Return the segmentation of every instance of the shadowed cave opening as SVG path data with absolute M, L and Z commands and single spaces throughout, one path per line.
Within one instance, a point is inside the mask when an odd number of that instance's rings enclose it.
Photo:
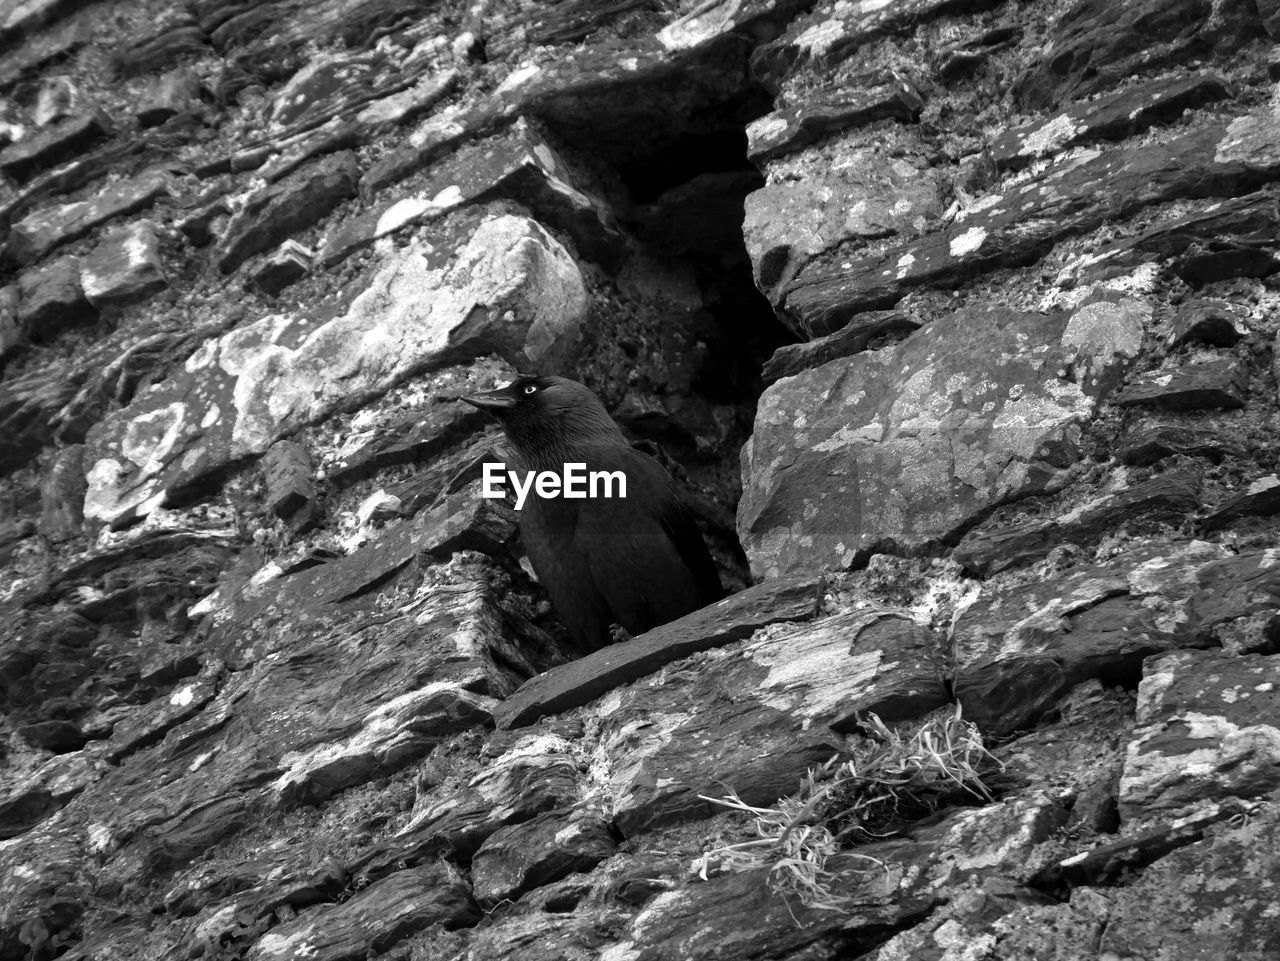
M 760 170 L 748 159 L 746 126 L 773 108 L 772 96 L 749 77 L 744 47 L 734 71 L 739 86 L 726 95 L 721 71 L 705 76 L 695 67 L 683 73 L 681 93 L 665 102 L 657 92 L 632 104 L 616 101 L 568 111 L 550 109 L 543 119 L 569 148 L 605 166 L 625 197 L 617 212 L 626 229 L 640 242 L 646 255 L 693 273 L 704 307 L 690 321 L 696 338 L 706 340 L 707 354 L 691 384 L 691 392 L 709 402 L 737 407 L 739 424 L 729 443 L 714 452 L 696 446 L 660 417 L 616 409 L 613 414 L 629 429 L 670 449 L 682 462 L 711 459 L 730 461 L 736 474 L 739 447 L 749 435 L 757 401 L 764 387 L 760 368 L 779 346 L 796 341 L 755 284 L 743 232 L 745 199 L 766 183 Z

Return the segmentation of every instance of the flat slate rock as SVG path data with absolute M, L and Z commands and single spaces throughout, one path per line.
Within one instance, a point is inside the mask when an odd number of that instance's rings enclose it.
M 17 313 L 17 320 L 31 339 L 38 342 L 46 341 L 65 329 L 96 320 L 98 312 L 87 299 L 82 285 L 80 258 L 64 257 L 27 270 L 19 276 L 18 286 L 20 297 Z
M 286 520 L 303 511 L 309 520 L 317 508 L 311 456 L 306 448 L 294 441 L 282 439 L 271 446 L 264 457 L 263 466 L 267 488 L 265 503 L 277 517 Z
M 1244 320 L 1242 310 L 1225 301 L 1196 299 L 1180 305 L 1172 321 L 1172 330 L 1168 341 L 1170 348 L 1189 342 L 1218 347 L 1231 347 L 1249 332 Z
M 58 449 L 51 458 L 41 483 L 41 533 L 53 543 L 60 544 L 82 533 L 85 482 L 83 466 L 84 445 L 76 444 Z
M 1118 446 L 1117 454 L 1124 463 L 1136 466 L 1150 466 L 1169 456 L 1182 455 L 1207 458 L 1217 464 L 1225 458 L 1243 456 L 1245 449 L 1243 440 L 1221 429 L 1210 426 L 1202 427 L 1153 422 L 1141 421 L 1123 435 Z
M 987 194 L 944 229 L 917 240 L 896 243 L 872 255 L 831 256 L 809 263 L 785 289 L 785 309 L 796 325 L 810 336 L 829 333 L 863 310 L 890 306 L 908 290 L 920 286 L 953 287 L 972 279 L 975 272 L 1030 263 L 1061 238 L 1081 233 L 1149 206 L 1188 196 L 1232 196 L 1243 194 L 1280 171 L 1280 136 L 1276 136 L 1278 123 L 1268 107 L 1234 121 L 1178 134 L 1160 143 L 1135 144 L 1107 149 L 1086 149 L 1063 156 L 1028 181 Z
M 816 615 L 823 580 L 820 576 L 807 575 L 767 581 L 623 643 L 603 648 L 585 657 L 550 670 L 527 681 L 495 711 L 495 718 L 498 728 L 524 727 L 547 715 L 558 714 L 587 703 L 614 688 L 648 675 L 670 662 L 740 640 L 766 624 L 809 619 Z
M 339 223 L 323 242 L 317 258 L 328 267 L 389 233 L 439 217 L 452 210 L 488 199 L 507 197 L 520 201 L 542 221 L 568 231 L 584 256 L 609 261 L 624 243 L 608 207 L 585 189 L 572 167 L 549 142 L 537 125 L 522 117 L 503 132 L 464 147 L 431 168 L 420 188 L 412 195 L 376 205 L 371 211 Z
M 146 221 L 140 221 L 109 233 L 92 252 L 80 260 L 81 282 L 87 300 L 97 308 L 118 307 L 138 302 L 166 288 L 169 283 L 162 261 L 154 225 Z
M 293 920 L 275 926 L 255 942 L 246 956 L 251 961 L 289 961 L 301 957 L 322 961 L 360 961 L 372 953 L 381 953 L 421 930 L 437 923 L 448 929 L 474 925 L 482 916 L 465 881 L 442 862 L 433 865 L 403 870 L 371 885 L 340 904 L 324 904 L 303 911 Z
M 43 208 L 28 215 L 13 225 L 8 245 L 9 254 L 22 263 L 32 263 L 59 246 L 83 236 L 100 225 L 116 217 L 128 215 L 149 207 L 169 192 L 168 179 L 163 173 L 153 171 L 108 187 L 95 194 L 92 199 Z
M 862 46 L 885 35 L 900 31 L 960 7 L 973 10 L 995 6 L 994 0 L 901 0 L 891 3 L 868 0 L 852 3 L 841 0 L 822 0 L 814 10 L 794 20 L 781 37 L 757 48 L 751 57 L 751 70 L 755 77 L 774 91 L 788 78 L 803 68 L 819 73 L 824 69 L 848 59 Z
M 360 172 L 355 153 L 345 151 L 319 161 L 313 166 L 297 172 L 277 184 L 269 185 L 245 200 L 242 209 L 232 218 L 214 253 L 219 269 L 228 274 L 254 254 L 267 250 L 316 223 L 342 202 L 355 196 Z
M 479 901 L 490 904 L 509 899 L 514 901 L 527 890 L 556 882 L 571 874 L 588 871 L 617 851 L 610 823 L 602 817 L 585 812 L 556 812 L 542 814 L 528 821 L 502 828 L 488 837 L 473 857 L 471 867 L 474 894 Z
M 757 286 L 776 307 L 781 307 L 794 280 L 815 259 L 846 244 L 860 247 L 887 238 L 917 238 L 923 225 L 938 222 L 946 212 L 943 199 L 949 188 L 942 171 L 915 163 L 907 157 L 897 156 L 888 147 L 874 146 L 841 151 L 840 164 L 820 163 L 811 165 L 803 178 L 777 178 L 746 195 L 742 234 Z M 784 312 L 779 318 L 806 340 L 829 332 L 841 324 L 811 329 Z M 841 258 L 841 264 L 852 266 L 855 258 Z M 910 132 L 902 136 L 909 141 L 916 136 Z M 862 314 L 860 309 L 841 318 Z
M 347 487 L 384 469 L 395 465 L 426 462 L 487 426 L 486 415 L 468 405 L 452 401 L 443 401 L 405 414 L 401 419 L 379 427 L 369 441 L 342 458 L 327 469 L 327 481 L 340 488 Z
M 1162 369 L 1132 377 L 1123 389 L 1115 395 L 1114 402 L 1121 406 L 1147 406 L 1176 411 L 1212 409 L 1233 409 L 1245 406 L 1248 394 L 1249 367 L 1235 357 L 1228 356 L 1203 362 Z
M 1202 523 L 1207 530 L 1214 530 L 1246 517 L 1264 516 L 1280 513 L 1280 479 L 1274 474 L 1269 474 L 1254 481 L 1243 491 L 1229 496 L 1202 519 Z
M 1175 470 L 1141 482 L 1116 493 L 1105 494 L 1077 507 L 1064 516 L 1031 521 L 995 531 L 978 529 L 965 536 L 952 556 L 967 569 L 985 577 L 1014 566 L 1042 558 L 1062 543 L 1096 545 L 1110 529 L 1125 525 L 1163 521 L 1178 523 L 1194 514 L 1201 504 L 1199 476 L 1187 470 Z
M 1151 657 L 1144 664 L 1136 712 L 1138 724 L 1129 743 L 1118 797 L 1122 818 L 1138 821 L 1175 816 L 1189 807 L 1211 801 L 1262 796 L 1280 787 L 1280 656 L 1233 655 L 1218 651 L 1178 651 Z
M 862 352 L 874 339 L 886 337 L 902 337 L 921 326 L 918 321 L 899 311 L 869 311 L 856 315 L 845 326 L 834 332 L 818 339 L 784 346 L 777 349 L 762 368 L 762 377 L 766 385 L 808 369 L 818 367 L 832 360 Z
M 1001 168 L 1021 169 L 1040 157 L 1059 153 L 1073 147 L 1105 140 L 1119 140 L 1161 121 L 1176 119 L 1185 110 L 1234 96 L 1234 90 L 1220 77 L 1204 73 L 1161 79 L 1140 84 L 1096 100 L 1070 104 L 1060 113 L 1049 119 L 1042 119 L 1007 130 L 995 139 L 991 146 L 992 157 Z
M 987 732 L 1002 734 L 1023 728 L 1054 706 L 1069 688 L 1089 678 L 1130 687 L 1141 675 L 1143 659 L 1163 652 L 1220 645 L 1220 631 L 1274 609 L 1280 594 L 1280 568 L 1267 550 L 1231 556 L 1220 545 L 1196 541 L 1174 548 L 1147 547 L 1112 559 L 1108 566 L 1089 568 L 1033 584 L 987 590 L 961 614 L 954 627 L 957 665 L 954 692 L 967 717 Z
M 1255 7 L 1251 3 L 1228 2 L 1216 9 L 1197 0 L 1134 0 L 1120 5 L 1104 0 L 1078 0 L 1053 21 L 1052 41 L 1012 85 L 1011 93 L 1021 109 L 1044 109 L 1066 97 L 1081 98 L 1102 89 L 1118 86 L 1134 75 L 1151 69 L 1151 63 L 1180 63 L 1208 55 L 1216 49 L 1236 49 L 1264 32 Z
M 112 128 L 110 120 L 99 110 L 95 109 L 63 119 L 48 129 L 40 131 L 29 138 L 9 145 L 0 151 L 0 170 L 19 181 L 25 180 L 38 171 L 48 168 L 109 134 Z
M 1238 614 L 1230 600 L 1215 612 L 1197 613 L 1194 599 L 1200 595 L 1198 578 L 1223 559 L 1223 549 L 1194 541 L 1190 546 L 1162 551 L 1153 547 L 1119 556 L 1107 567 L 1092 567 L 1020 586 L 986 588 L 958 618 L 953 629 L 956 650 L 955 695 L 964 708 L 965 717 L 991 733 L 1003 733 L 1022 728 L 1053 706 L 1069 687 L 1094 677 L 1108 684 L 1135 682 L 1143 657 L 1165 650 L 1211 644 L 1210 625 Z
M 498 214 L 477 224 L 459 224 L 429 242 L 424 238 L 387 253 L 342 294 L 302 312 L 271 314 L 204 343 L 174 375 L 92 427 L 87 443 L 89 482 L 85 516 L 90 520 L 117 526 L 144 515 L 233 461 L 265 452 L 275 441 L 325 417 L 378 396 L 420 371 L 496 352 L 521 370 L 561 369 L 577 349 L 589 302 L 580 270 L 566 249 L 538 224 L 524 217 Z
M 742 450 L 743 494 L 737 513 L 738 534 L 757 578 L 817 568 L 845 568 L 887 545 L 904 552 L 942 542 L 1001 502 L 1048 491 L 1080 456 L 1078 425 L 1086 423 L 1140 347 L 1151 306 L 1132 298 L 1108 295 L 1067 313 L 1037 314 L 996 307 L 962 310 L 935 320 L 890 347 L 839 359 L 773 383 L 759 400 L 753 434 Z
M 887 118 L 909 121 L 914 120 L 923 106 L 923 99 L 910 83 L 898 77 L 879 78 L 862 76 L 836 87 L 808 92 L 800 103 L 766 115 L 747 125 L 748 158 L 758 165 L 806 146 L 839 131 Z

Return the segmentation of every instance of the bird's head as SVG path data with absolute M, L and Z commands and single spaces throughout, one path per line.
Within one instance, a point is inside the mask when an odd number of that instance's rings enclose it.
M 526 459 L 537 462 L 563 463 L 573 458 L 575 450 L 598 445 L 627 444 L 626 440 L 595 394 L 582 384 L 562 377 L 550 376 L 519 376 L 510 384 L 489 392 L 463 396 L 459 399 L 491 414 L 500 421 L 509 440 Z

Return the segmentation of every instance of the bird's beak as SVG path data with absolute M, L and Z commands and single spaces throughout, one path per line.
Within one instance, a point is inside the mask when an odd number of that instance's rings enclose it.
M 515 400 L 507 393 L 505 388 L 484 393 L 460 396 L 459 399 L 479 409 L 495 414 L 515 406 Z

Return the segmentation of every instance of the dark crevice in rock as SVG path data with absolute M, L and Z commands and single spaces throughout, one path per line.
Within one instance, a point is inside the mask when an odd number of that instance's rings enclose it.
M 850 958 L 856 961 L 872 956 L 879 948 L 894 937 L 928 921 L 940 904 L 932 904 L 925 910 L 914 912 L 906 915 L 893 924 L 874 924 L 859 927 L 840 938 L 835 945 L 831 957 Z

